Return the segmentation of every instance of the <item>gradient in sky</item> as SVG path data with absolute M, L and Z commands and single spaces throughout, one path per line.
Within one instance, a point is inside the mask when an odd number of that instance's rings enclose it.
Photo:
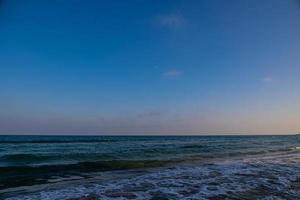
M 59 0 L 44 1 L 36 0 L 2 0 L 0 4 L 0 134 L 7 134 L 161 134 L 214 134 L 237 133 L 241 134 L 290 133 L 300 133 L 300 2 L 296 0 L 180 0 L 107 1 Z

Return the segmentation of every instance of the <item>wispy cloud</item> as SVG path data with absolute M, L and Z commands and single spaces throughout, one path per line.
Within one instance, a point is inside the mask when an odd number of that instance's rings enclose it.
M 155 118 L 159 117 L 163 115 L 163 113 L 158 111 L 151 111 L 147 112 L 144 112 L 137 114 L 137 117 L 140 118 L 150 118 L 155 117 Z
M 273 81 L 273 78 L 270 76 L 267 76 L 263 77 L 262 81 L 265 83 L 268 83 Z
M 179 77 L 182 73 L 182 72 L 176 69 L 171 69 L 169 70 L 168 70 L 162 73 L 163 76 L 166 77 Z
M 175 29 L 183 27 L 186 23 L 186 21 L 184 17 L 180 14 L 170 14 L 166 15 L 162 15 L 158 17 L 157 23 L 162 27 L 170 28 Z

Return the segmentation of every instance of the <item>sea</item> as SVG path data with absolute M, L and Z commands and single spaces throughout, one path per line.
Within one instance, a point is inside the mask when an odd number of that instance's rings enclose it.
M 107 200 L 115 199 L 120 200 L 134 199 L 139 200 L 179 200 L 183 199 L 192 200 L 237 200 L 241 199 L 248 200 L 256 199 L 267 200 L 300 199 L 300 135 L 244 136 L 45 136 L 27 135 L 25 136 L 0 136 L 0 199 L 17 200 Z

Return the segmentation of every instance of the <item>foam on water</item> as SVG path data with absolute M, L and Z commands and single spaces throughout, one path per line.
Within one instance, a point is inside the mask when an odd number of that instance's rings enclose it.
M 117 199 L 121 200 L 126 199 L 135 199 L 139 200 L 146 199 L 175 199 L 190 199 L 206 200 L 223 199 L 259 199 L 264 200 L 295 199 L 299 199 L 300 195 L 300 156 L 299 152 L 285 154 L 274 154 L 258 157 L 250 157 L 242 159 L 221 160 L 211 163 L 193 164 L 177 166 L 171 168 L 157 169 L 147 173 L 130 178 L 126 178 L 108 181 L 104 183 L 94 183 L 84 184 L 80 186 L 70 186 L 62 189 L 50 190 L 45 190 L 31 194 L 6 199 L 9 200 L 49 200 L 80 199 L 100 199 L 106 200 Z

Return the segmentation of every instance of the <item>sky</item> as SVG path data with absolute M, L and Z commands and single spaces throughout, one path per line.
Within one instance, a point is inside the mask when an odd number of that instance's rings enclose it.
M 291 134 L 300 132 L 300 2 L 296 0 L 156 0 L 84 0 L 0 0 L 0 134 L 118 134 L 173 134 Z

